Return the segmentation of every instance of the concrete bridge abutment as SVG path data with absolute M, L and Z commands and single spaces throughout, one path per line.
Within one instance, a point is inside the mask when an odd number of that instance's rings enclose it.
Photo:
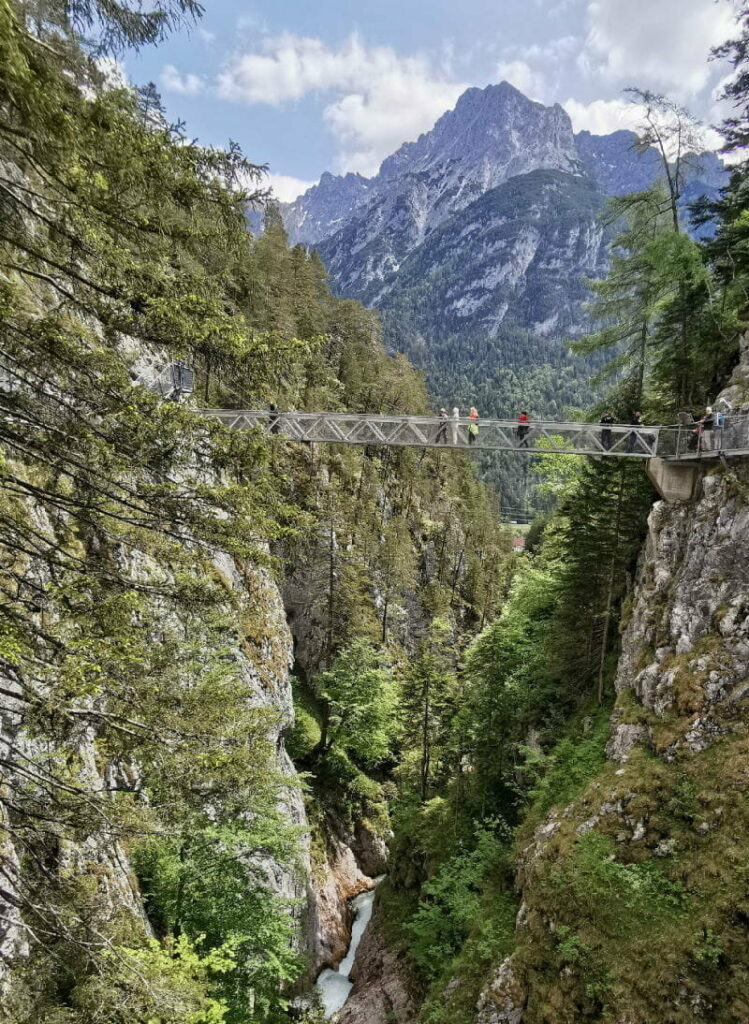
M 691 500 L 695 495 L 697 484 L 701 474 L 701 467 L 693 464 L 687 464 L 656 458 L 651 458 L 646 461 L 646 472 L 656 490 L 663 499 L 669 502 L 686 502 Z

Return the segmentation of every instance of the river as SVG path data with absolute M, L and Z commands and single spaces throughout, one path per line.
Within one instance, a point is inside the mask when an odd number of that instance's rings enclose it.
M 353 986 L 349 978 L 359 944 L 372 916 L 375 890 L 373 889 L 356 896 L 351 903 L 354 914 L 349 948 L 337 971 L 325 968 L 317 978 L 316 985 L 325 1018 L 330 1019 L 344 1005 Z

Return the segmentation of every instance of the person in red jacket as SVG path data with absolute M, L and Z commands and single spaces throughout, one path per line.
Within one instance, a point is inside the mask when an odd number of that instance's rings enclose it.
M 517 420 L 518 424 L 516 432 L 518 439 L 518 447 L 527 447 L 528 445 L 527 437 L 530 430 L 530 419 L 526 411 L 522 411 L 519 415 Z

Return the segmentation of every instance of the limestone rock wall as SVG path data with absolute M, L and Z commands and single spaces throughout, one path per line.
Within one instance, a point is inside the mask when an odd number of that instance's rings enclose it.
M 524 898 L 517 924 L 515 953 L 498 967 L 484 988 L 477 1009 L 476 1024 L 549 1024 L 604 1019 L 621 1024 L 749 1020 L 740 978 L 746 972 L 746 910 L 739 880 L 747 856 L 745 791 L 749 778 L 747 703 L 749 695 L 749 467 L 736 460 L 723 465 L 705 462 L 692 502 L 653 505 L 648 536 L 640 560 L 628 618 L 624 623 L 607 766 L 574 803 L 554 810 L 526 841 L 518 863 L 518 886 Z M 661 927 L 654 927 L 650 903 L 622 904 L 617 913 L 621 939 L 617 960 L 610 950 L 614 926 L 602 919 L 602 897 L 583 912 L 566 889 L 580 840 L 594 829 L 612 843 L 611 861 L 633 872 L 621 878 L 647 878 L 637 867 L 645 865 L 678 884 L 680 896 Z M 743 361 L 726 393 L 736 409 L 746 402 L 749 390 L 746 338 Z M 701 949 L 707 935 L 714 944 L 712 968 L 706 968 Z M 636 933 L 639 920 L 654 938 L 638 945 Z
M 377 907 L 374 916 L 361 941 L 351 975 L 354 985 L 347 1001 L 339 1015 L 337 1024 L 410 1024 L 417 1020 L 420 1000 L 412 988 L 404 961 L 404 954 L 388 945 L 383 928 L 383 922 Z
M 287 820 L 302 829 L 301 856 L 297 864 L 281 864 L 269 859 L 262 863 L 273 891 L 302 905 L 307 897 L 311 898 L 309 844 L 305 807 L 296 771 L 284 747 L 283 736 L 294 720 L 289 675 L 292 657 L 292 640 L 278 586 L 265 569 L 245 565 L 240 567 L 229 554 L 217 550 L 213 559 L 215 568 L 238 599 L 239 606 L 253 620 L 252 636 L 245 630 L 239 614 L 234 642 L 227 655 L 246 684 L 247 700 L 256 706 L 276 712 L 271 727 L 278 771 L 289 780 L 282 792 L 281 803 Z M 135 875 L 124 848 L 104 832 L 90 835 L 82 842 L 69 841 L 59 854 L 60 871 L 96 879 L 96 906 L 108 908 L 112 915 L 129 912 L 135 929 L 149 931 Z M 0 998 L 13 977 L 12 961 L 28 952 L 30 935 L 19 896 L 23 888 L 24 850 L 14 842 L 11 833 L 3 833 L 4 854 L 13 869 L 0 887 Z M 51 745 L 28 734 L 22 726 L 21 689 L 14 678 L 3 677 L 1 683 L 6 693 L 19 692 L 18 701 L 6 696 L 0 716 L 0 757 L 7 763 L 22 763 L 25 756 L 31 764 L 40 753 L 55 753 Z M 107 760 L 97 742 L 96 729 L 89 725 L 64 738 L 64 750 L 75 750 L 83 767 L 82 776 L 92 792 L 103 792 L 124 773 L 137 774 L 137 766 Z M 149 558 L 135 553 L 139 572 L 148 573 Z M 12 769 L 2 780 L 11 796 L 15 780 Z M 293 911 L 301 918 L 304 908 Z

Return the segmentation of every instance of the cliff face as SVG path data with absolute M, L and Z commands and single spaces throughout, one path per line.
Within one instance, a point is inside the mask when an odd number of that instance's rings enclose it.
M 735 460 L 727 467 L 707 468 L 692 504 L 655 504 L 624 630 L 606 767 L 571 805 L 556 809 L 523 840 L 517 881 L 524 901 L 518 918 L 516 950 L 485 987 L 478 1006 L 477 1024 L 531 1024 L 608 1019 L 623 1024 L 744 1021 L 749 1015 L 745 981 L 748 970 L 749 899 L 746 884 L 749 840 L 747 696 L 749 692 L 749 560 L 745 552 L 749 525 L 749 467 Z M 747 401 L 746 353 L 727 393 L 735 407 Z
M 239 565 L 231 555 L 220 551 L 213 554 L 213 565 L 225 588 L 231 591 L 236 626 L 232 642 L 222 653 L 244 684 L 247 703 L 268 713 L 268 736 L 275 750 L 275 771 L 289 782 L 278 791 L 282 818 L 299 831 L 299 857 L 284 863 L 262 855 L 256 862 L 267 887 L 289 907 L 288 912 L 301 919 L 306 896 L 313 897 L 309 885 L 309 844 L 305 809 L 297 774 L 284 746 L 283 735 L 294 719 L 289 676 L 293 645 L 279 590 L 267 570 L 251 565 Z M 4 777 L 5 793 L 12 808 L 14 789 L 28 782 L 19 765 L 38 766 L 48 760 L 76 759 L 77 784 L 93 795 L 101 796 L 124 786 L 139 788 L 139 765 L 112 756 L 101 743 L 95 726 L 83 712 L 92 709 L 94 702 L 83 703 L 80 714 L 87 724 L 60 733 L 58 742 L 37 739 L 32 728 L 23 726 L 24 698 L 18 679 L 5 675 L 1 684 L 6 695 L 16 694 L 5 702 L 0 720 L 0 758 L 13 768 Z M 103 824 L 100 831 L 86 829 L 80 842 L 72 834 L 62 841 L 46 870 L 54 873 L 59 884 L 88 886 L 90 906 L 97 908 L 98 921 L 118 920 L 135 941 L 151 932 L 137 878 L 126 847 Z M 0 895 L 2 918 L 0 930 L 0 994 L 5 998 L 10 992 L 13 1005 L 24 1005 L 23 961 L 32 947 L 38 922 L 27 893 L 33 888 L 26 875 L 30 867 L 18 822 L 3 821 L 4 861 L 14 867 L 5 877 Z M 130 553 L 143 579 L 156 568 L 147 554 Z M 41 530 L 50 527 L 39 513 L 36 519 Z M 41 569 L 37 570 L 39 580 L 45 578 Z
M 390 945 L 385 936 L 381 911 L 376 908 L 374 916 L 361 941 L 351 975 L 354 984 L 347 1001 L 339 1015 L 338 1024 L 410 1024 L 418 1019 L 419 997 L 414 988 L 404 954 Z

